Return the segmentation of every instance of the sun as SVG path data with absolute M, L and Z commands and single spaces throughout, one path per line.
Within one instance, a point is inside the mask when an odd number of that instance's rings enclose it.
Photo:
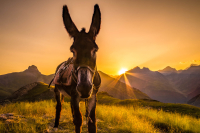
M 122 68 L 118 73 L 120 75 L 126 72 L 128 70 L 126 68 Z

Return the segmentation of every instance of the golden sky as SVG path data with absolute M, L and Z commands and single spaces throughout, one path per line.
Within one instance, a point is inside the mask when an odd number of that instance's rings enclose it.
M 31 65 L 36 65 L 42 74 L 53 74 L 58 64 L 72 56 L 72 54 L 69 49 L 73 41 L 69 36 L 64 27 L 62 19 L 62 7 L 65 3 L 68 6 L 71 17 L 79 30 L 84 26 L 88 32 L 90 26 L 93 13 L 94 5 L 98 3 L 101 11 L 102 17 L 101 29 L 96 41 L 99 47 L 97 55 L 97 63 L 98 69 L 106 73 L 114 75 L 122 68 L 132 69 L 136 66 L 143 67 L 147 67 L 151 70 L 155 71 L 163 68 L 169 66 L 179 69 L 184 69 L 191 64 L 200 64 L 200 0 L 194 0 L 121 0 L 84 0 L 80 1 L 66 0 L 36 0 L 32 1 L 28 0 L 18 0 L 16 1 L 0 0 L 0 57 L 1 61 L 0 70 L 0 75 L 3 74 L 22 71 L 26 69 Z

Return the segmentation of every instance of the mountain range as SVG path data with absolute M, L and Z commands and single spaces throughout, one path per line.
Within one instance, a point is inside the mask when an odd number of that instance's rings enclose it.
M 200 66 L 192 65 L 185 70 L 177 71 L 175 68 L 167 67 L 162 70 L 156 71 L 152 71 L 147 68 L 142 68 L 136 67 L 117 77 L 115 75 L 114 77 L 100 71 L 99 71 L 102 81 L 99 91 L 105 91 L 110 95 L 116 98 L 123 99 L 154 99 L 162 102 L 171 103 L 185 103 L 199 94 L 200 94 Z M 25 70 L 21 72 L 16 72 L 3 75 L 0 75 L 0 99 L 4 99 L 6 97 L 10 96 L 20 88 L 22 88 L 27 85 L 29 85 L 35 82 L 43 82 L 48 84 L 54 76 L 54 74 L 48 75 L 41 74 L 36 66 L 32 65 Z
M 197 89 L 200 85 L 200 66 L 191 65 L 191 66 L 184 70 L 183 70 L 179 73 L 171 73 L 167 75 L 166 76 L 166 77 L 174 88 L 178 91 L 185 95 L 189 101 L 190 97 L 191 99 L 190 93 L 191 93 Z
M 30 84 L 34 82 L 39 81 L 46 83 L 49 83 L 53 77 L 54 75 L 55 74 L 49 75 L 45 75 L 41 74 L 35 65 L 31 65 L 33 66 L 29 66 L 28 69 L 25 70 L 21 72 L 16 72 L 3 75 L 0 75 L 0 99 L 2 99 L 6 97 L 11 95 L 14 92 L 20 88 L 28 84 Z
M 129 86 L 126 84 L 122 82 L 117 79 L 113 78 L 106 74 L 100 71 L 99 72 L 101 79 L 101 85 L 99 89 L 100 93 L 102 91 L 106 92 L 110 95 L 116 98 L 121 99 L 150 99 L 149 96 L 137 89 L 133 87 Z
M 35 87 L 34 84 L 34 82 L 42 82 L 47 84 L 51 81 L 54 76 L 54 74 L 48 75 L 44 75 L 40 73 L 36 66 L 32 65 L 33 66 L 29 66 L 25 71 L 12 73 L 4 75 L 0 75 L 0 92 L 2 92 L 0 95 L 0 99 L 3 99 L 7 97 L 17 97 L 20 95 L 19 91 L 22 92 L 27 92 L 28 94 L 28 91 Z M 139 90 L 134 88 L 134 87 L 127 86 L 125 83 L 119 81 L 100 71 L 99 71 L 101 78 L 102 81 L 101 86 L 99 89 L 99 91 L 104 91 L 108 93 L 110 95 L 116 98 L 121 99 L 152 99 Z
M 151 98 L 162 102 L 177 103 L 185 103 L 192 98 L 198 94 L 200 94 L 200 66 L 196 65 L 191 65 L 191 66 L 184 70 L 179 70 L 179 71 L 172 67 L 168 66 L 162 70 L 156 71 L 152 71 L 147 68 L 142 68 L 136 67 L 119 76 L 120 81 L 125 82 L 145 93 Z
M 153 99 L 163 102 L 170 103 L 184 103 L 187 101 L 185 96 L 182 94 L 176 91 L 170 83 L 168 79 L 162 74 L 156 71 L 151 71 L 147 68 L 140 69 L 139 67 L 136 67 L 119 76 L 120 81 L 130 84 L 130 85 L 135 87 L 146 94 Z

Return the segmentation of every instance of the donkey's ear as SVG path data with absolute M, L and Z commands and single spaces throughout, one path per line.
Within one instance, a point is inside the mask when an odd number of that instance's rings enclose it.
M 100 30 L 101 20 L 101 13 L 98 5 L 96 4 L 94 7 L 94 12 L 93 16 L 92 21 L 89 32 L 88 33 L 93 37 L 91 38 L 95 39 Z
M 75 37 L 78 33 L 79 32 L 72 20 L 69 13 L 68 9 L 66 5 L 64 5 L 63 8 L 63 12 L 62 17 L 63 15 L 63 21 L 66 29 L 71 37 Z

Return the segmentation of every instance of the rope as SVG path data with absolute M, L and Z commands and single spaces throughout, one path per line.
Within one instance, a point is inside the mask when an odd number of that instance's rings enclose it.
M 88 122 L 88 116 L 89 118 L 88 113 L 88 99 L 85 99 L 85 103 L 86 115 L 85 113 L 86 121 L 86 126 Z
M 89 117 L 88 104 L 88 99 L 85 99 L 85 103 L 86 113 L 85 115 L 86 119 L 86 126 L 89 121 L 92 123 L 93 123 L 92 119 Z

